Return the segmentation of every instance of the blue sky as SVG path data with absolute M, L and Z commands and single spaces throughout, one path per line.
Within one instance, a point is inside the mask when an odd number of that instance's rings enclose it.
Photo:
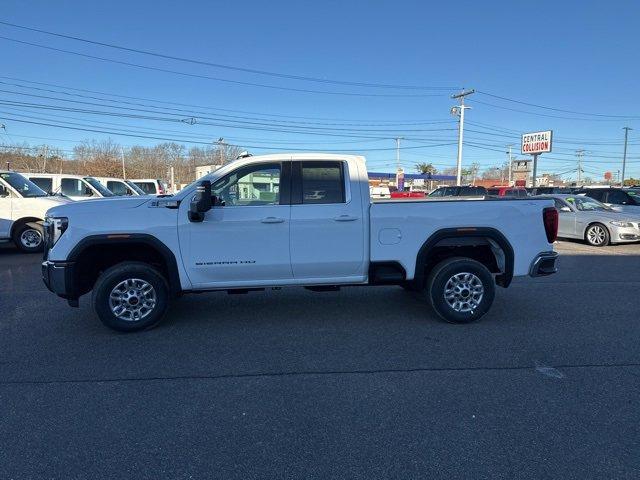
M 637 59 L 637 20 L 640 16 L 639 2 L 518 2 L 330 1 L 316 2 L 282 1 L 186 2 L 150 1 L 106 2 L 5 0 L 0 11 L 1 21 L 167 55 L 283 74 L 353 82 L 431 87 L 427 89 L 374 88 L 288 79 L 146 56 L 0 25 L 0 36 L 119 61 L 228 80 L 317 92 L 303 92 L 243 85 L 104 62 L 0 39 L 3 66 L 0 77 L 0 101 L 37 103 L 40 107 L 0 104 L 0 120 L 9 136 L 0 132 L 0 143 L 48 143 L 70 151 L 81 140 L 111 138 L 124 145 L 158 143 L 154 140 L 23 123 L 18 120 L 104 130 L 206 142 L 222 137 L 258 153 L 302 149 L 356 151 L 367 155 L 372 170 L 393 170 L 395 165 L 394 136 L 403 136 L 402 165 L 409 171 L 420 161 L 432 162 L 440 169 L 455 165 L 456 124 L 449 111 L 454 102 L 448 97 L 462 87 L 480 90 L 468 100 L 464 163 L 478 162 L 486 169 L 505 161 L 505 145 L 512 144 L 519 153 L 519 132 L 554 129 L 554 153 L 540 158 L 540 171 L 575 175 L 575 149 L 585 149 L 585 174 L 599 180 L 607 169 L 615 172 L 621 166 L 623 126 L 631 126 L 628 174 L 640 177 L 640 116 L 635 91 L 640 73 Z M 96 95 L 71 88 L 201 106 L 197 108 L 130 100 L 150 106 L 144 116 L 161 116 L 163 121 L 120 116 L 133 111 L 113 108 L 102 94 L 99 101 L 67 94 Z M 118 113 L 110 116 L 39 108 L 43 105 L 91 109 Z M 179 108 L 199 120 L 195 125 L 168 122 L 165 118 L 180 119 L 180 113 L 166 108 Z M 548 110 L 507 101 L 486 94 L 590 115 Z M 101 103 L 92 106 L 30 96 L 37 95 Z M 50 87 L 26 82 L 42 82 L 63 87 Z M 215 125 L 202 125 L 202 115 Z

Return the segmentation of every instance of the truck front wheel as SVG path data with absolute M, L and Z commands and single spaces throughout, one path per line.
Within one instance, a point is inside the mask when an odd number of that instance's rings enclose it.
M 168 306 L 169 290 L 166 280 L 159 271 L 147 264 L 140 262 L 123 262 L 107 269 L 99 277 L 94 287 L 92 301 L 95 311 L 102 322 L 108 327 L 118 331 L 127 332 L 137 331 L 153 327 L 160 321 Z
M 452 323 L 469 323 L 480 319 L 490 308 L 493 302 L 495 294 L 495 283 L 490 271 L 483 264 L 468 258 L 457 257 L 444 260 L 433 268 L 426 283 L 426 293 L 436 313 L 445 320 Z

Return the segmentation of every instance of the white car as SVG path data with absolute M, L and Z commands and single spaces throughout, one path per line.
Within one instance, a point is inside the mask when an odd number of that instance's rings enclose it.
M 43 190 L 54 195 L 61 195 L 75 201 L 93 199 L 113 196 L 113 193 L 97 180 L 93 177 L 87 176 L 64 174 L 28 173 L 21 174 L 37 185 Z
M 146 193 L 132 181 L 111 177 L 92 177 L 97 180 L 111 192 L 116 196 L 135 196 L 146 195 Z
M 0 171 L 0 241 L 13 241 L 19 249 L 25 252 L 37 252 L 43 248 L 42 222 L 48 209 L 69 202 L 61 197 L 53 197 L 49 195 L 27 179 L 16 172 Z
M 161 180 L 157 179 L 131 179 L 131 183 L 132 182 L 148 195 L 164 195 L 169 193 L 166 183 Z
M 123 331 L 135 331 L 155 325 L 162 317 L 171 298 L 184 293 L 223 290 L 236 293 L 281 286 L 302 286 L 312 290 L 335 290 L 343 286 L 394 284 L 423 293 L 438 315 L 450 322 L 463 323 L 479 319 L 490 309 L 497 285 L 507 288 L 514 276 L 540 276 L 555 273 L 557 254 L 552 250 L 557 232 L 558 213 L 552 199 L 511 199 L 497 198 L 424 200 L 371 200 L 364 157 L 321 154 L 284 154 L 242 158 L 213 172 L 172 196 L 118 198 L 92 202 L 77 202 L 49 210 L 45 224 L 46 250 L 42 268 L 43 278 L 49 289 L 77 307 L 79 297 L 93 289 L 92 306 L 106 326 Z

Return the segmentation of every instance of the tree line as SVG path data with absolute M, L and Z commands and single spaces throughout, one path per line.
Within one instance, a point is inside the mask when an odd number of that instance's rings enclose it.
M 45 173 L 65 173 L 100 177 L 153 178 L 169 180 L 171 167 L 173 167 L 175 184 L 189 183 L 195 179 L 196 167 L 207 165 L 223 165 L 235 159 L 241 153 L 239 148 L 222 143 L 213 144 L 209 146 L 188 148 L 181 144 L 170 142 L 161 143 L 154 146 L 138 146 L 124 147 L 110 139 L 102 141 L 86 141 L 74 147 L 71 152 L 66 152 L 56 147 L 45 145 L 32 146 L 28 144 L 0 148 L 0 168 L 7 168 L 20 172 Z

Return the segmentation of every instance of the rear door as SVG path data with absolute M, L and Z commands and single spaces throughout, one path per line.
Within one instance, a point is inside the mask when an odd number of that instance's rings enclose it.
M 561 237 L 573 237 L 576 233 L 576 214 L 568 204 L 558 199 L 554 199 L 555 207 L 558 211 L 559 215 L 558 236 Z M 571 211 L 565 211 L 568 207 Z
M 365 262 L 364 216 L 359 182 L 351 180 L 347 161 L 305 161 L 292 163 L 291 250 L 291 260 L 294 279 L 314 279 L 321 283 L 335 282 L 344 283 L 364 280 L 365 276 L 364 268 Z M 357 180 L 357 174 L 353 171 L 353 178 Z

